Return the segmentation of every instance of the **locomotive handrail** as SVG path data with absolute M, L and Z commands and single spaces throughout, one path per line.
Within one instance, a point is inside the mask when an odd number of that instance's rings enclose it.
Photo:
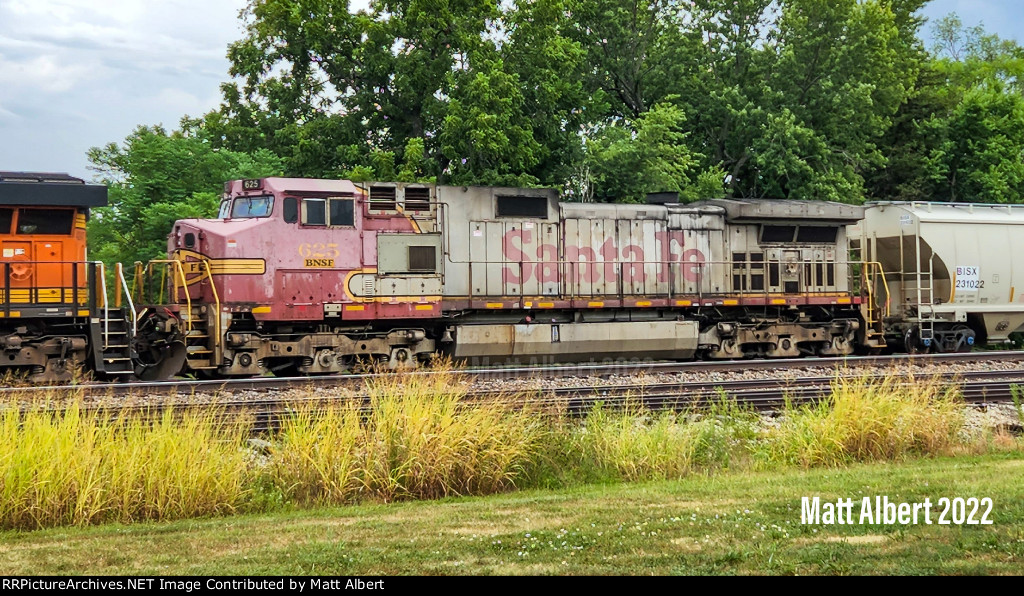
M 0 273 L 3 277 L 0 287 L 0 298 L 2 314 L 8 318 L 14 311 L 12 305 L 24 304 L 28 306 L 53 305 L 81 307 L 97 308 L 106 304 L 107 297 L 91 290 L 101 285 L 91 277 L 98 265 L 102 268 L 102 264 L 98 261 L 77 260 L 73 261 L 0 261 Z M 58 268 L 60 272 L 53 275 L 49 279 L 57 278 L 52 283 L 40 282 L 37 275 L 17 280 L 13 269 L 15 265 L 29 268 L 34 272 L 36 267 Z
M 161 277 L 161 281 L 160 298 L 162 298 L 166 287 L 167 276 L 170 276 L 175 285 L 171 291 L 175 295 L 167 297 L 177 303 L 179 290 L 183 289 L 186 305 L 188 318 L 184 319 L 187 323 L 185 331 L 187 333 L 192 332 L 192 309 L 191 298 L 183 267 L 181 261 L 174 259 L 156 259 L 148 262 L 146 266 L 147 277 L 151 277 L 154 265 L 165 265 L 164 273 Z M 166 266 L 174 265 L 174 273 L 169 272 Z M 145 279 L 140 288 L 144 291 Z M 177 278 L 172 277 L 176 272 Z
M 92 264 L 98 269 L 101 291 L 101 295 L 103 299 L 103 317 L 104 321 L 103 342 L 103 351 L 107 350 L 109 346 L 109 307 L 107 299 L 107 293 L 104 263 L 97 261 Z
M 209 286 L 210 286 L 215 302 L 215 325 L 214 327 L 217 339 L 214 345 L 219 346 L 220 344 L 221 334 L 220 330 L 221 316 L 220 317 L 221 309 L 219 295 L 216 288 L 216 284 L 213 283 L 213 275 L 209 260 L 205 259 L 201 259 L 202 267 L 206 269 L 207 275 L 210 282 Z M 220 355 L 214 354 L 215 358 Z
M 124 289 L 126 299 L 131 313 L 133 337 L 137 334 L 137 312 L 131 296 L 131 292 L 128 287 L 127 282 L 124 276 L 123 266 L 119 261 L 116 265 L 116 274 L 121 286 L 118 286 L 118 296 L 120 296 L 120 288 Z M 116 306 L 120 309 L 120 303 L 118 299 Z
M 874 261 L 864 261 L 863 264 L 872 268 L 877 269 L 877 275 L 881 278 L 886 295 L 884 306 L 883 316 L 887 318 L 890 314 L 891 296 L 883 268 L 880 262 Z M 868 292 L 873 300 L 874 293 L 868 284 Z
M 483 290 L 478 293 L 473 283 L 468 284 L 468 297 L 499 295 L 492 291 L 490 277 L 486 273 L 490 266 L 502 266 L 511 268 L 511 273 L 521 281 L 529 268 L 547 268 L 558 271 L 556 279 L 547 281 L 510 282 L 503 276 L 498 276 L 502 296 L 520 295 L 505 292 L 508 286 L 538 285 L 539 293 L 522 295 L 549 296 L 542 290 L 545 283 L 559 283 L 559 295 L 570 299 L 587 297 L 641 295 L 647 296 L 662 295 L 672 298 L 677 295 L 690 294 L 701 297 L 707 294 L 718 295 L 731 293 L 748 294 L 796 294 L 809 295 L 840 286 L 837 280 L 830 285 L 818 275 L 819 283 L 809 283 L 803 268 L 808 265 L 829 265 L 846 268 L 864 261 L 817 259 L 804 259 L 793 261 L 770 259 L 761 261 L 707 260 L 694 261 L 664 260 L 653 261 L 607 260 L 524 260 L 449 261 L 454 265 L 467 265 L 470 283 L 474 280 L 477 268 L 482 266 L 485 273 L 481 283 Z M 771 266 L 792 265 L 801 268 L 798 275 L 804 282 L 798 292 L 774 291 L 768 280 Z M 729 283 L 720 283 L 717 289 L 711 287 L 717 281 L 721 282 L 734 272 L 729 268 L 742 269 L 743 274 L 762 274 L 766 277 L 762 289 L 731 287 Z M 622 272 L 626 266 L 641 270 L 656 268 L 666 277 L 658 281 L 632 279 L 627 283 Z M 605 277 L 604 281 L 588 281 L 580 270 L 584 267 L 613 267 L 615 278 Z M 614 291 L 585 292 L 589 288 L 615 286 Z M 643 290 L 634 291 L 625 287 L 632 282 L 644 286 Z M 681 271 L 691 269 L 693 279 L 688 279 Z M 714 275 L 717 268 L 725 268 L 722 277 Z M 663 286 L 663 290 L 647 291 L 650 286 Z M 684 287 L 681 293 L 676 285 L 681 279 Z M 849 279 L 854 273 L 848 270 L 844 275 Z
M 171 260 L 174 264 L 181 281 L 181 287 L 184 291 L 187 306 L 188 318 L 188 323 L 186 329 L 186 334 L 190 333 L 193 327 L 192 322 L 193 315 L 191 303 L 191 298 L 181 261 L 175 260 Z M 177 284 L 175 284 L 175 299 L 177 299 L 178 289 Z

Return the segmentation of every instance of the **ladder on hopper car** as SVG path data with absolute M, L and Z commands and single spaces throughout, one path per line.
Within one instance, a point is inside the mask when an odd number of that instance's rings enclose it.
M 903 304 L 916 310 L 919 339 L 925 347 L 929 347 L 934 339 L 935 312 L 934 307 L 934 272 L 933 268 L 934 254 L 929 254 L 927 259 L 922 259 L 921 237 L 919 233 L 914 233 L 914 253 L 911 257 L 914 264 L 913 271 L 900 271 Z M 903 240 L 903 231 L 901 226 L 901 253 L 905 244 Z M 901 254 L 901 262 L 907 263 L 905 256 Z

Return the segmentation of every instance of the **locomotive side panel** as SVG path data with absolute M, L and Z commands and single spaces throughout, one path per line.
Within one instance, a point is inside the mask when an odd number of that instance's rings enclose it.
M 231 215 L 240 203 L 251 215 L 250 202 L 267 204 L 266 219 L 226 217 L 218 221 L 179 222 L 172 249 L 188 225 L 200 242 L 189 290 L 192 312 L 181 318 L 191 355 L 187 366 L 227 374 L 339 372 L 357 358 L 387 359 L 392 365 L 409 365 L 439 349 L 456 357 L 537 361 L 612 357 L 689 358 L 699 353 L 715 358 L 851 353 L 859 324 L 854 297 L 843 293 L 839 255 L 845 254 L 845 238 L 837 228 L 860 215 L 854 207 L 793 202 L 710 201 L 693 204 L 634 205 L 558 203 L 555 191 L 547 189 L 464 187 L 276 179 L 232 183 L 225 205 Z M 294 242 L 309 244 L 300 261 L 294 254 Z M 202 278 L 203 269 L 212 270 L 213 281 Z M 259 303 L 270 287 L 270 303 Z M 273 197 L 273 208 L 259 194 Z M 206 329 L 194 328 L 204 316 Z

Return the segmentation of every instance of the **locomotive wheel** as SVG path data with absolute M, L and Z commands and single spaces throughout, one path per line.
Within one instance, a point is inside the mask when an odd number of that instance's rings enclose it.
M 905 352 L 909 354 L 916 354 L 922 352 L 922 346 L 920 345 L 919 334 L 916 328 L 913 327 L 908 329 L 904 336 L 904 344 Z

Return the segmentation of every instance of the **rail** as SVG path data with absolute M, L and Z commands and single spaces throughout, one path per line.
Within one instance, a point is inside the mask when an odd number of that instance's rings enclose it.
M 661 261 L 583 260 L 507 261 L 467 261 L 449 262 L 448 269 L 464 268 L 468 275 L 467 298 L 472 299 L 546 297 L 554 299 L 589 299 L 639 297 L 672 299 L 677 298 L 764 297 L 767 304 L 787 304 L 782 299 L 796 297 L 844 297 L 855 293 L 873 298 L 874 292 L 865 293 L 865 283 L 858 289 L 854 281 L 862 270 L 877 270 L 885 285 L 885 280 L 877 263 L 822 259 L 798 260 L 768 259 L 757 261 L 719 260 Z

